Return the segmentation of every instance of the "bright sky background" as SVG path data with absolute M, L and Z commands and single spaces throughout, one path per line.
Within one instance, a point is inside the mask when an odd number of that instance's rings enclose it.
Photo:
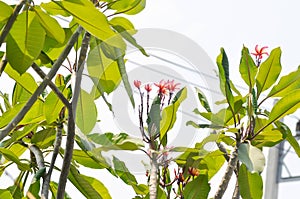
M 296 0 L 283 1 L 279 0 L 254 0 L 250 1 L 240 0 L 213 0 L 209 1 L 195 0 L 184 1 L 180 0 L 148 0 L 146 8 L 143 12 L 130 18 L 137 29 L 150 28 L 159 28 L 172 30 L 180 33 L 190 38 L 200 45 L 214 62 L 219 52 L 220 47 L 224 47 L 227 53 L 229 59 L 231 70 L 231 78 L 237 85 L 240 80 L 238 73 L 237 73 L 242 46 L 245 45 L 252 51 L 256 44 L 263 46 L 269 46 L 269 51 L 274 48 L 280 46 L 282 50 L 282 60 L 283 74 L 296 69 L 300 63 L 300 55 L 299 51 L 300 41 L 300 29 L 298 23 L 300 16 L 299 8 L 300 2 Z M 128 187 L 116 180 L 110 181 L 102 179 L 110 190 L 113 198 L 127 198 L 127 193 Z M 299 194 L 299 184 L 292 183 L 280 186 L 279 194 L 279 198 L 295 198 L 295 194 Z M 1 89 L 5 87 L 2 80 L 0 84 Z M 230 198 L 231 193 L 223 198 Z

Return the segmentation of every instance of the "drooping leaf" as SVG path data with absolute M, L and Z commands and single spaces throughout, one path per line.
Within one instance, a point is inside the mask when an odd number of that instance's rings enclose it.
M 207 99 L 203 92 L 199 89 L 197 88 L 195 88 L 198 96 L 199 101 L 203 107 L 204 107 L 207 112 L 211 112 L 211 108 L 210 107 Z
M 281 55 L 281 50 L 279 47 L 271 51 L 270 55 L 266 61 L 265 61 L 260 65 L 258 73 L 256 78 L 257 94 L 258 99 L 260 95 L 263 91 L 264 91 L 271 87 L 276 81 L 281 71 L 281 65 L 280 61 Z
M 120 36 L 116 34 L 110 27 L 106 17 L 103 13 L 96 9 L 92 2 L 84 0 L 66 0 L 64 1 L 52 1 L 54 2 L 74 17 L 74 20 L 90 33 L 95 36 L 111 45 L 124 50 L 126 45 Z
M 146 0 L 120 0 L 110 6 L 110 8 L 116 10 L 118 14 L 119 13 L 123 13 L 125 14 L 132 15 L 136 14 L 140 12 L 145 8 L 146 4 Z
M 182 102 L 186 99 L 187 95 L 187 88 L 185 87 L 178 91 L 170 105 L 164 108 L 162 112 L 162 118 L 160 122 L 160 140 L 161 140 L 165 139 L 165 137 L 168 131 L 172 129 L 176 121 L 176 115 L 179 107 Z M 166 140 L 164 140 L 163 144 L 165 147 L 166 143 L 167 145 Z
M 101 145 L 102 146 L 97 147 L 97 150 L 101 151 L 116 150 L 131 150 L 131 151 L 140 149 L 143 145 L 143 143 L 141 139 L 132 137 L 126 134 L 126 133 L 115 134 L 111 133 L 99 134 L 94 134 L 88 135 L 88 138 L 92 140 L 94 142 Z
M 243 199 L 261 199 L 263 195 L 263 183 L 262 178 L 257 172 L 251 173 L 244 164 L 242 164 L 239 170 L 238 181 L 241 195 Z
M 73 154 L 73 159 L 80 164 L 86 167 L 95 169 L 99 169 L 108 168 L 109 166 L 107 162 L 105 160 L 100 153 L 98 155 L 96 159 L 92 154 L 87 151 L 80 150 L 74 149 Z M 99 158 L 101 157 L 102 159 Z
M 13 11 L 12 7 L 11 7 L 2 1 L 0 1 L 0 11 L 1 9 L 0 16 L 0 23 L 6 23 L 6 22 L 9 18 L 13 12 Z
M 130 172 L 123 161 L 120 160 L 114 156 L 113 155 L 113 160 L 114 168 L 116 173 L 126 184 L 131 185 L 137 185 L 137 181 L 134 175 L 130 173 Z
M 57 42 L 62 43 L 65 41 L 65 33 L 63 29 L 56 20 L 49 15 L 44 12 L 40 7 L 36 6 L 35 5 L 34 10 L 36 14 L 39 19 L 40 23 L 44 28 L 48 36 L 56 40 Z
M 6 47 L 7 59 L 10 64 L 18 73 L 23 74 L 30 66 L 33 62 L 39 55 L 43 48 L 45 37 L 45 31 L 41 25 L 38 18 L 35 13 L 36 12 L 30 11 L 19 14 L 7 38 L 7 43 Z
M 97 121 L 97 111 L 96 106 L 94 102 L 94 97 L 90 94 L 85 91 L 86 90 L 81 89 L 77 107 L 76 118 L 76 124 L 81 131 L 85 134 L 87 134 L 91 132 L 95 125 Z
M 106 187 L 99 181 L 94 178 L 90 177 L 80 174 L 78 170 L 72 165 L 71 165 L 70 169 L 70 173 L 68 177 L 68 178 L 72 183 L 86 198 L 93 199 L 111 199 L 111 197 Z
M 129 98 L 130 98 L 131 103 L 134 109 L 135 106 L 135 102 L 134 101 L 132 89 L 129 82 L 128 77 L 126 70 L 124 58 L 120 49 L 115 48 L 115 52 L 117 57 L 117 62 L 119 70 L 119 72 L 121 75 L 124 86 Z
M 287 75 L 281 77 L 280 80 L 277 85 L 274 86 L 270 92 L 267 97 L 283 97 L 285 96 L 292 91 L 300 88 L 300 68 L 296 69 L 298 70 L 292 72 Z
M 188 183 L 184 189 L 183 194 L 184 194 L 184 198 L 189 199 L 207 199 L 210 189 L 210 185 L 208 182 L 208 176 L 204 174 L 200 174 L 197 178 L 192 181 Z
M 30 166 L 27 164 L 21 162 L 17 156 L 17 155 L 14 154 L 11 150 L 4 148 L 1 147 L 0 150 L 0 152 L 6 159 L 11 161 L 17 164 L 18 168 L 23 171 L 28 170 L 30 170 Z
M 264 168 L 265 164 L 265 159 L 264 155 L 261 150 L 255 147 L 250 144 L 246 143 L 243 143 L 239 146 L 238 151 L 239 151 L 238 156 L 239 160 L 244 164 L 245 164 L 250 172 L 262 172 Z
M 242 77 L 245 82 L 250 88 L 251 91 L 254 86 L 255 82 L 255 77 L 257 73 L 258 69 L 249 53 L 249 50 L 244 45 L 242 51 L 242 56 L 240 62 L 239 70 Z

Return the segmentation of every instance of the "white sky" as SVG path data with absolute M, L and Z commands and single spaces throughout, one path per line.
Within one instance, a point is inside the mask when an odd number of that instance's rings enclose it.
M 300 29 L 298 23 L 298 19 L 300 19 L 300 2 L 296 0 L 283 1 L 279 0 L 254 0 L 250 1 L 240 0 L 213 0 L 209 1 L 195 0 L 184 1 L 176 0 L 148 0 L 146 8 L 144 11 L 136 16 L 130 16 L 131 20 L 137 29 L 150 28 L 159 28 L 172 30 L 180 33 L 195 41 L 205 50 L 210 58 L 214 61 L 219 53 L 220 47 L 224 47 L 228 55 L 231 69 L 231 77 L 235 83 L 239 83 L 240 79 L 237 73 L 242 46 L 244 43 L 251 51 L 257 43 L 261 46 L 269 46 L 268 51 L 280 45 L 282 52 L 282 60 L 283 74 L 296 69 L 300 63 L 300 55 L 299 51 L 300 43 Z M 112 198 L 120 198 L 120 194 L 126 198 L 128 187 L 124 185 L 117 180 L 106 179 L 102 179 L 111 191 Z M 280 186 L 279 194 L 279 198 L 294 198 L 299 192 L 294 183 Z M 5 87 L 2 80 L 0 85 L 1 89 Z M 223 198 L 229 198 L 231 194 Z

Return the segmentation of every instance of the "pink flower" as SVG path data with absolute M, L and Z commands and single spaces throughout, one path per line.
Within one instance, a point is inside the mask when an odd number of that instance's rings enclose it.
M 150 84 L 146 84 L 144 87 L 147 92 L 150 92 L 152 90 L 152 86 Z
M 134 86 L 139 89 L 140 89 L 141 83 L 142 82 L 138 80 L 134 80 Z
M 166 84 L 166 88 L 171 92 L 173 92 L 177 89 L 180 89 L 178 88 L 176 87 L 180 85 L 180 83 L 176 83 L 175 85 L 174 80 L 170 81 L 168 80 Z
M 166 82 L 163 80 L 161 80 L 158 84 L 156 83 L 153 84 L 158 87 L 158 93 L 164 95 L 167 93 Z
M 265 46 L 259 49 L 257 44 L 255 47 L 255 52 L 250 54 L 254 55 L 257 59 L 262 59 L 263 57 L 263 55 L 268 55 L 266 56 L 270 55 L 266 52 L 263 51 L 267 48 L 269 47 Z

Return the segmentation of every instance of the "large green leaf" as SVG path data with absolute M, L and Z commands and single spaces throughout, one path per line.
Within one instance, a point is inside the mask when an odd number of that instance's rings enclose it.
M 127 18 L 123 17 L 116 17 L 112 18 L 109 22 L 110 25 L 114 26 L 118 25 L 123 27 L 126 31 L 132 35 L 136 33 L 138 31 L 136 30 L 135 30 L 134 26 Z
M 87 151 L 80 150 L 74 149 L 73 154 L 73 159 L 79 163 L 80 164 L 86 167 L 95 169 L 99 169 L 108 168 L 109 166 L 106 162 L 104 158 L 102 156 L 100 152 L 97 156 L 97 158 L 92 155 L 92 154 Z M 99 158 L 101 157 L 102 159 Z
M 12 7 L 11 7 L 2 1 L 0 1 L 0 11 L 1 9 L 0 16 L 0 23 L 5 23 L 11 15 L 13 12 L 13 11 Z
M 243 164 L 242 164 L 239 170 L 238 181 L 241 195 L 243 199 L 261 199 L 263 195 L 263 184 L 262 177 L 257 173 L 252 173 L 246 169 L 248 168 Z
M 189 199 L 207 199 L 210 189 L 210 185 L 208 182 L 208 176 L 204 174 L 200 174 L 197 178 L 190 182 L 186 185 L 183 192 L 184 196 L 184 198 Z
M 42 11 L 40 7 L 36 6 L 35 5 L 34 10 L 36 14 L 39 19 L 40 23 L 44 28 L 48 36 L 56 40 L 57 42 L 62 43 L 65 41 L 65 33 L 63 29 L 56 20 L 49 15 Z
M 148 128 L 148 132 L 151 138 L 155 137 L 158 134 L 160 133 L 160 129 L 161 115 L 161 99 L 157 96 L 158 97 L 154 98 L 153 102 L 152 102 L 150 110 L 146 120 Z
M 238 157 L 241 162 L 245 164 L 250 172 L 262 172 L 264 168 L 265 164 L 265 159 L 264 155 L 261 150 L 255 147 L 250 144 L 244 143 L 242 143 L 239 147 L 238 149 L 239 153 L 238 152 Z
M 103 91 L 109 94 L 110 93 L 115 90 L 120 83 L 122 78 L 121 77 L 121 73 L 120 75 L 119 70 L 117 62 L 110 59 L 105 56 L 101 47 L 104 43 L 100 43 L 100 41 L 96 39 L 94 42 L 95 42 L 95 47 L 89 52 L 87 62 L 87 67 L 91 78 L 97 78 L 97 84 L 101 87 Z
M 11 161 L 17 164 L 18 168 L 23 171 L 28 170 L 30 170 L 30 166 L 28 164 L 22 163 L 19 159 L 16 154 L 14 154 L 11 150 L 4 148 L 0 147 L 0 152 L 6 159 Z
M 97 111 L 96 106 L 94 102 L 94 97 L 90 94 L 85 91 L 86 90 L 81 89 L 77 107 L 76 118 L 76 123 L 79 129 L 85 134 L 87 134 L 91 132 L 95 125 L 97 121 Z
M 0 198 L 2 198 L 5 199 L 3 198 L 8 199 L 13 199 L 13 198 L 9 190 L 5 189 L 1 189 L 0 192 Z M 1 10 L 1 6 L 0 8 Z
M 38 146 L 39 148 L 44 149 L 45 149 L 53 145 L 54 142 L 56 137 L 56 132 L 55 128 L 48 128 L 41 130 L 34 134 L 31 139 L 31 142 Z
M 207 112 L 211 112 L 211 108 L 210 107 L 207 99 L 203 92 L 199 89 L 197 88 L 195 88 L 198 96 L 198 99 L 201 104 L 205 109 Z
M 22 74 L 28 69 L 33 62 L 39 55 L 44 45 L 45 35 L 45 31 L 41 25 L 38 18 L 35 13 L 36 12 L 30 11 L 21 13 L 17 18 L 17 19 L 8 35 L 7 40 L 6 51 L 7 55 L 7 59 L 11 66 L 18 72 Z
M 114 168 L 116 173 L 126 184 L 131 185 L 137 185 L 137 181 L 134 175 L 130 173 L 130 172 L 123 161 L 120 160 L 114 156 L 113 155 L 113 160 Z
M 16 81 L 16 83 L 17 83 L 25 89 L 28 93 L 33 94 L 35 90 L 36 90 L 38 86 L 35 80 L 30 73 L 25 73 L 21 75 L 15 70 L 9 65 L 11 64 L 7 64 L 7 65 L 4 70 L 7 75 Z M 14 105 L 16 101 L 13 101 L 13 103 Z M 19 98 L 18 96 L 17 98 Z
M 250 88 L 251 91 L 255 83 L 255 77 L 257 73 L 257 67 L 254 62 L 251 56 L 250 56 L 248 48 L 247 49 L 244 45 L 242 51 L 242 56 L 240 62 L 239 70 L 242 77 L 245 82 Z
M 118 35 L 111 29 L 109 25 L 106 17 L 103 13 L 96 9 L 92 2 L 84 0 L 67 0 L 63 1 L 52 1 L 64 9 L 73 16 L 75 21 L 79 24 L 85 29 L 93 35 L 113 46 L 123 49 L 125 49 L 126 45 L 122 38 Z
M 279 100 L 274 106 L 269 115 L 269 120 L 268 124 L 270 124 L 280 119 L 289 114 L 291 114 L 295 112 L 300 106 L 300 89 L 298 89 L 291 92 L 284 97 Z
M 164 140 L 166 135 L 168 131 L 172 129 L 175 123 L 176 119 L 176 115 L 179 107 L 182 102 L 186 99 L 187 95 L 187 88 L 185 87 L 178 91 L 177 93 L 169 106 L 165 107 L 162 112 L 162 118 L 160 122 L 160 140 Z M 167 140 L 165 140 L 163 144 L 164 146 L 168 143 L 165 142 Z
M 292 91 L 300 88 L 300 68 L 296 69 L 298 70 L 292 72 L 285 76 L 281 77 L 281 78 L 277 85 L 274 86 L 268 95 L 268 97 L 283 97 L 285 96 Z
M 87 135 L 89 136 L 87 137 L 97 144 L 99 144 L 102 146 L 97 147 L 97 150 L 101 151 L 116 150 L 136 150 L 140 149 L 143 145 L 143 143 L 141 139 L 132 137 L 126 134 L 126 133 L 115 134 L 111 133 L 99 134 L 94 133 L 96 134 Z
M 17 83 L 16 83 L 13 90 L 12 103 L 12 105 L 15 105 L 19 103 L 26 102 L 27 102 L 32 95 L 19 84 Z
M 146 0 L 121 0 L 117 1 L 109 7 L 117 11 L 117 13 L 122 13 L 130 15 L 132 15 L 136 14 L 140 12 L 145 8 L 146 4 Z
M 68 177 L 68 178 L 72 183 L 86 198 L 93 199 L 111 199 L 111 197 L 108 190 L 107 189 L 102 183 L 94 178 L 90 177 L 80 174 L 78 170 L 72 165 L 71 165 L 70 169 L 70 173 Z
M 281 55 L 281 50 L 279 47 L 271 51 L 270 55 L 267 60 L 262 63 L 259 68 L 259 71 L 256 78 L 257 88 L 257 96 L 259 99 L 260 93 L 271 87 L 276 81 L 281 71 L 281 65 L 280 61 Z

